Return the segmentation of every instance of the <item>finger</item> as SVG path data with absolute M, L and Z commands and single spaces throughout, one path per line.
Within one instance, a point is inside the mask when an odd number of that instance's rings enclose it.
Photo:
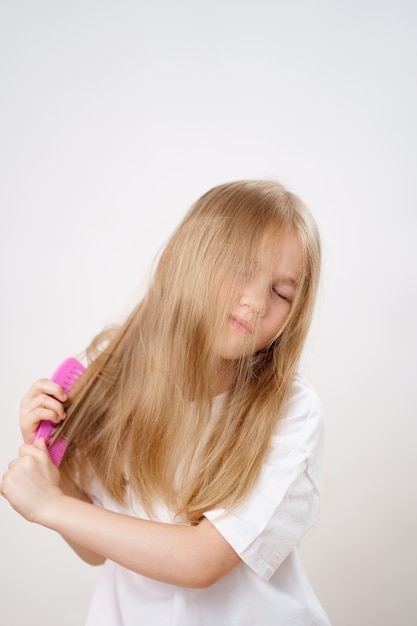
M 52 421 L 56 422 L 64 419 L 66 415 L 63 404 L 54 398 L 44 393 L 42 393 L 34 398 L 27 406 L 25 412 L 24 410 L 23 415 L 32 414 L 39 419 L 48 419 L 51 417 L 45 416 L 45 411 L 49 411 L 49 416 L 54 413 Z
M 34 411 L 28 419 L 22 418 L 21 422 L 22 428 L 29 429 L 34 432 L 36 431 L 41 421 L 48 421 L 53 423 L 58 424 L 66 418 L 66 414 L 61 415 L 57 415 L 55 411 L 49 410 L 50 409 L 39 408 Z
M 14 458 L 16 459 L 11 460 L 8 465 L 8 470 L 14 469 L 12 468 L 19 462 L 19 458 Z
M 45 394 L 51 396 L 55 398 L 60 402 L 64 402 L 68 400 L 68 395 L 66 391 L 57 383 L 49 379 L 44 378 L 38 380 L 33 384 L 25 398 L 32 399 L 41 394 Z
M 50 456 L 47 451 L 47 447 L 44 438 L 40 438 L 35 444 L 22 444 L 19 448 L 19 459 L 16 459 L 16 461 L 24 457 L 34 457 L 39 459 L 43 458 L 45 452 L 48 457 Z M 40 445 L 37 445 L 38 441 L 40 442 Z
M 47 445 L 45 439 L 42 437 L 41 437 L 37 439 L 34 445 L 34 446 L 43 451 L 47 453 L 48 451 Z
M 2 478 L 1 482 L 0 483 L 0 495 L 4 497 L 6 497 L 5 490 L 5 482 L 4 484 L 5 479 L 6 473 L 5 473 Z

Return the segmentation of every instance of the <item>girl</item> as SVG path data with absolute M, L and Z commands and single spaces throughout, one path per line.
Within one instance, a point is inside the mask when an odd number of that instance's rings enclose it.
M 100 334 L 88 349 L 89 366 L 68 397 L 58 385 L 47 379 L 37 381 L 22 402 L 21 427 L 25 443 L 3 477 L 1 492 L 23 517 L 59 532 L 83 559 L 91 564 L 105 564 L 87 619 L 88 626 L 159 624 L 184 626 L 325 625 L 329 623 L 301 568 L 296 546 L 317 518 L 322 450 L 321 406 L 313 390 L 296 370 L 311 318 L 319 278 L 320 246 L 316 225 L 303 202 L 276 182 L 245 181 L 217 186 L 196 202 L 165 247 L 146 295 L 121 328 Z M 57 433 L 71 441 L 60 470 L 51 463 L 44 440 L 31 446 L 38 424 L 43 418 L 59 423 Z

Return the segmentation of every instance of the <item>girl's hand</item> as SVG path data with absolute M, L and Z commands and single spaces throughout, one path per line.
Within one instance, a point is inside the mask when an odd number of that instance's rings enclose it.
M 42 523 L 42 512 L 45 512 L 48 506 L 61 497 L 65 497 L 60 487 L 60 473 L 50 459 L 44 439 L 40 439 L 33 445 L 23 444 L 19 450 L 19 457 L 10 463 L 0 485 L 0 492 L 9 502 L 14 509 L 29 521 Z
M 28 444 L 32 444 L 40 422 L 44 420 L 50 421 L 56 424 L 63 420 L 66 416 L 63 404 L 68 398 L 68 394 L 63 390 L 61 386 L 48 379 L 41 379 L 36 381 L 29 391 L 24 397 L 21 403 L 20 416 L 20 426 L 24 442 Z

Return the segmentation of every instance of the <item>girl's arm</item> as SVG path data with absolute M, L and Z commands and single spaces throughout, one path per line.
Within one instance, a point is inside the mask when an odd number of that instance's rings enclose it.
M 68 399 L 68 395 L 60 385 L 48 379 L 40 379 L 35 382 L 22 400 L 20 410 L 20 425 L 23 439 L 25 443 L 32 443 L 41 420 L 48 420 L 56 424 L 65 419 L 66 415 L 63 403 Z M 67 542 L 72 548 L 83 560 L 92 565 L 98 565 L 103 563 L 105 559 L 101 556 L 80 546 L 64 537 Z M 67 477 L 66 479 L 61 479 L 60 486 L 65 494 L 83 501 L 89 501 L 88 497 L 79 490 Z
M 98 554 L 104 559 L 108 558 L 137 573 L 163 582 L 180 586 L 202 588 L 215 583 L 240 563 L 238 555 L 209 521 L 205 519 L 197 526 L 187 526 L 148 521 L 109 511 L 65 494 L 60 487 L 60 474 L 50 460 L 43 440 L 39 440 L 39 446 L 22 445 L 19 458 L 12 462 L 4 476 L 0 491 L 23 517 L 56 531 L 65 537 L 67 541 L 88 552 Z

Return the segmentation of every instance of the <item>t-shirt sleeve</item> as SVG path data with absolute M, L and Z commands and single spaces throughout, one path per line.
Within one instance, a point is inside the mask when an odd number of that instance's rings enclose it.
M 319 489 L 322 466 L 323 436 L 322 418 L 323 412 L 321 404 L 315 392 L 303 378 L 297 377 L 294 382 L 286 410 L 278 425 L 276 433 L 272 440 L 258 480 L 252 492 L 241 504 L 229 511 L 223 509 L 208 511 L 205 515 L 250 568 L 264 580 L 268 580 L 316 521 L 319 507 Z

